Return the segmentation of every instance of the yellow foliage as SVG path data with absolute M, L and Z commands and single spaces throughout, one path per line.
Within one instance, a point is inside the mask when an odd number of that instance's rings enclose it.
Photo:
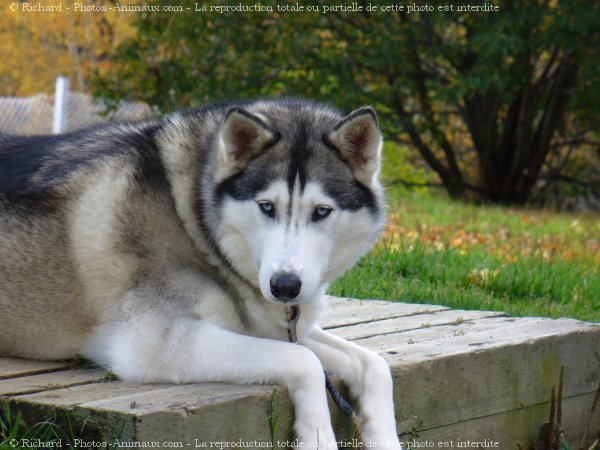
M 487 268 L 482 269 L 473 269 L 470 274 L 467 281 L 471 284 L 478 285 L 476 284 L 483 285 L 489 285 L 492 279 L 498 276 L 500 270 L 491 270 Z
M 440 224 L 410 223 L 409 210 L 404 213 L 393 212 L 389 214 L 386 228 L 383 235 L 386 245 L 392 244 L 393 248 L 400 249 L 403 242 L 408 250 L 418 244 L 428 251 L 442 251 L 449 249 L 461 255 L 465 255 L 472 249 L 485 249 L 487 253 L 498 256 L 507 263 L 514 264 L 521 258 L 537 257 L 547 260 L 558 259 L 573 261 L 584 259 L 593 261 L 600 267 L 600 243 L 599 236 L 600 224 L 586 225 L 579 219 L 574 219 L 566 224 L 572 231 L 572 238 L 561 234 L 551 233 L 535 236 L 526 229 L 520 233 L 511 232 L 508 228 L 500 227 L 492 230 L 488 222 L 482 222 L 478 225 L 487 231 L 467 229 L 468 223 L 456 224 Z M 512 222 L 515 226 L 521 221 L 528 227 L 542 226 L 548 219 L 543 213 L 534 211 L 523 213 L 515 211 L 516 220 Z M 471 274 L 470 281 L 487 280 L 497 273 L 484 271 Z
M 130 15 L 117 13 L 113 11 L 101 12 L 77 12 L 65 9 L 65 3 L 62 1 L 62 11 L 46 12 L 36 12 L 10 8 L 14 3 L 5 2 L 0 5 L 0 56 L 2 68 L 0 72 L 0 96 L 28 96 L 43 92 L 49 94 L 53 92 L 56 77 L 62 75 L 70 78 L 72 88 L 79 91 L 89 91 L 89 80 L 94 71 L 102 72 L 110 69 L 110 65 L 105 56 L 108 51 L 133 34 Z M 59 5 L 61 1 L 50 0 L 42 2 L 44 6 Z M 92 4 L 91 0 L 85 0 L 84 4 Z

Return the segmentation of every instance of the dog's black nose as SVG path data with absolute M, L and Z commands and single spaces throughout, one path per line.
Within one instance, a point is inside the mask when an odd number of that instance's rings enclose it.
M 270 281 L 270 289 L 273 296 L 280 300 L 286 302 L 295 298 L 299 295 L 301 288 L 301 280 L 297 274 L 288 272 L 280 272 L 273 275 Z

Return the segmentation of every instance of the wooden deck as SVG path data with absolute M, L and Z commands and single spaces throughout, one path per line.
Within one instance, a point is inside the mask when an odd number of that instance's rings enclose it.
M 551 387 L 558 384 L 561 364 L 565 369 L 562 426 L 571 445 L 576 448 L 587 422 L 587 415 L 600 381 L 600 324 L 590 324 L 569 319 L 511 318 L 497 312 L 452 310 L 441 306 L 353 300 L 330 298 L 331 306 L 322 325 L 337 335 L 356 342 L 381 354 L 391 366 L 395 384 L 395 398 L 399 427 L 404 442 L 413 441 L 412 431 L 418 431 L 417 448 L 452 448 L 475 447 L 465 442 L 479 443 L 479 448 L 516 449 L 517 442 L 525 449 L 530 447 L 541 425 L 548 421 Z M 157 444 L 161 448 L 175 447 L 192 448 L 211 447 L 264 448 L 271 442 L 274 427 L 275 443 L 291 439 L 291 407 L 284 390 L 271 386 L 243 386 L 212 383 L 185 385 L 141 385 L 107 380 L 105 371 L 98 369 L 72 369 L 68 363 L 30 361 L 0 358 L 0 403 L 10 402 L 12 410 L 22 410 L 28 422 L 33 423 L 58 414 L 60 422 L 66 410 L 79 423 L 85 420 L 85 444 L 132 440 Z M 349 439 L 349 424 L 338 414 L 333 414 L 339 439 Z M 600 410 L 591 419 L 594 436 L 600 434 Z M 276 425 L 267 418 L 277 404 Z

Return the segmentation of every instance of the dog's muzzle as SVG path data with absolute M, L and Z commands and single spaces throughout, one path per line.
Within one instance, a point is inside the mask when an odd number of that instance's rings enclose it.
M 300 292 L 302 283 L 298 275 L 292 272 L 278 272 L 273 275 L 270 281 L 270 290 L 272 295 L 280 301 L 287 302 L 296 298 Z

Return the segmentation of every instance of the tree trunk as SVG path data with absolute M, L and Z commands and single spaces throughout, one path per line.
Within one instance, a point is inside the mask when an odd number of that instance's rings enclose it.
M 534 82 L 530 67 L 529 55 L 526 55 L 527 72 L 530 76 L 515 100 L 508 108 L 501 123 L 497 123 L 499 101 L 492 96 L 487 96 L 480 93 L 464 100 L 464 106 L 461 111 L 468 128 L 479 159 L 481 196 L 484 201 L 512 205 L 522 205 L 528 201 L 550 149 L 551 140 L 563 122 L 566 110 L 566 106 L 576 79 L 577 66 L 569 55 L 564 56 L 547 83 Z

